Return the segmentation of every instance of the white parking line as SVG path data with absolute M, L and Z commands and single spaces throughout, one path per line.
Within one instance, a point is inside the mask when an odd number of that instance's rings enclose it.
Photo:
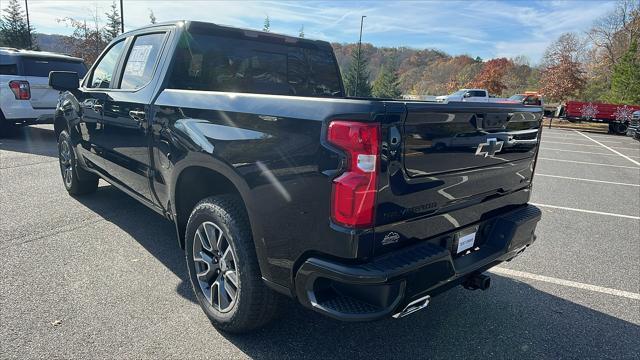
M 640 300 L 640 294 L 621 290 L 604 287 L 588 284 L 562 279 L 551 277 L 499 267 L 494 267 L 488 271 L 496 274 L 514 278 L 520 278 L 555 284 L 595 292 L 637 300 Z
M 617 154 L 626 159 L 639 166 L 640 166 L 640 162 L 636 161 L 625 155 L 601 143 L 578 131 L 574 131 L 577 133 L 594 142 L 600 145 L 608 150 Z
M 622 140 L 632 140 L 632 138 L 626 136 L 618 135 L 613 135 L 604 133 L 600 133 L 588 132 L 592 138 L 606 139 L 610 139 L 615 138 Z M 575 129 L 570 129 L 557 132 L 555 131 L 547 131 L 548 136 L 562 136 L 566 138 L 573 138 L 574 133 Z
M 548 139 L 555 140 L 565 140 L 576 141 L 580 144 L 583 140 L 585 143 L 589 143 L 589 141 L 576 137 L 564 137 L 550 136 L 546 136 L 542 139 L 544 140 Z M 637 141 L 629 139 L 627 142 L 627 139 L 620 139 L 620 141 L 606 140 L 599 140 L 600 142 L 605 143 L 609 143 L 621 145 L 635 145 Z
M 617 156 L 617 154 L 613 154 L 597 152 L 580 151 L 574 150 L 570 150 L 553 148 L 541 147 L 541 150 L 550 150 L 564 152 L 580 153 L 585 154 L 591 154 L 607 156 Z M 637 158 L 635 157 L 640 158 L 640 156 L 630 156 L 628 157 Z
M 621 168 L 636 169 L 640 169 L 640 167 L 627 166 L 617 165 L 606 164 L 598 163 L 588 162 L 569 160 L 557 159 L 541 157 L 538 157 L 539 160 L 555 161 L 560 162 L 564 162 L 581 164 L 590 165 L 601 166 L 612 167 Z
M 632 219 L 636 220 L 640 220 L 640 216 L 635 216 L 620 214 L 588 210 L 560 206 L 550 205 L 543 204 L 530 202 L 534 206 L 550 208 L 557 209 L 572 211 L 601 215 L 617 217 Z
M 640 187 L 640 184 L 623 183 L 619 182 L 604 181 L 602 180 L 588 179 L 572 177 L 560 176 L 556 175 L 542 174 L 539 173 L 534 175 L 537 177 L 539 176 L 544 177 L 558 178 L 561 179 L 591 182 L 609 184 L 616 185 L 631 186 L 636 187 Z
M 543 138 L 542 142 L 543 146 L 546 143 L 560 144 L 567 145 L 581 146 L 592 147 L 601 147 L 598 145 L 582 144 L 578 143 L 556 142 L 558 141 L 545 141 Z M 640 148 L 620 147 L 616 146 L 615 148 L 625 150 L 640 150 Z M 600 144 L 602 145 L 600 146 L 606 146 L 604 145 Z

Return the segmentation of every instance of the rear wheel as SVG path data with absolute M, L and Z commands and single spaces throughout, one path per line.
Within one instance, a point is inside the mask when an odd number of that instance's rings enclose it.
M 612 125 L 612 131 L 616 134 L 621 135 L 626 134 L 626 131 L 628 127 L 627 124 L 621 122 L 617 122 L 610 125 Z
M 186 232 L 185 254 L 191 282 L 199 304 L 214 326 L 224 331 L 238 333 L 245 332 L 261 327 L 276 317 L 282 298 L 264 284 L 260 272 L 254 245 L 246 213 L 238 198 L 228 195 L 206 198 L 197 204 L 188 221 Z
M 79 167 L 76 160 L 75 155 L 72 149 L 72 144 L 69 135 L 65 129 L 60 134 L 58 140 L 59 163 L 65 189 L 72 195 L 80 195 L 94 192 L 97 188 L 99 180 L 97 176 Z
M 16 131 L 16 125 L 12 122 L 11 122 L 6 119 L 5 118 L 1 112 L 0 113 L 0 138 L 8 137 L 14 135 Z

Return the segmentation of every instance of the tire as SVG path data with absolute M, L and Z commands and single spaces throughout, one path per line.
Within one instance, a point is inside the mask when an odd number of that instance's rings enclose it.
M 230 195 L 208 197 L 196 205 L 189 218 L 186 230 L 185 245 L 185 256 L 192 286 L 199 304 L 214 326 L 219 330 L 232 333 L 242 333 L 257 329 L 265 325 L 277 316 L 282 305 L 282 297 L 266 286 L 261 276 L 247 215 L 241 202 L 237 197 Z
M 59 134 L 58 141 L 58 147 L 59 163 L 64 186 L 68 193 L 74 195 L 82 195 L 95 192 L 98 186 L 98 182 L 99 178 L 94 174 L 88 172 L 78 166 L 73 149 L 69 134 L 65 129 Z
M 617 122 L 612 124 L 612 129 L 615 134 L 620 135 L 626 134 L 626 131 L 628 127 L 627 124 L 621 122 Z
M 0 114 L 0 138 L 5 138 L 10 137 L 15 135 L 17 129 L 16 125 L 11 122 L 7 121 L 1 113 Z

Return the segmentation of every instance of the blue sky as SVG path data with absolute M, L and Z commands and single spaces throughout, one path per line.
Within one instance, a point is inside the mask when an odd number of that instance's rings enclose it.
M 436 48 L 454 55 L 467 54 L 484 58 L 527 56 L 533 64 L 539 62 L 546 46 L 564 32 L 573 31 L 581 33 L 588 30 L 593 20 L 613 9 L 615 2 L 611 1 L 386 1 L 206 1 L 124 0 L 126 29 L 130 30 L 148 23 L 149 9 L 153 9 L 158 21 L 185 19 L 206 21 L 261 30 L 265 16 L 270 16 L 272 32 L 296 35 L 303 24 L 307 37 L 338 42 L 355 42 L 358 38 L 360 15 L 366 15 L 362 40 L 378 46 L 407 46 L 417 48 Z M 88 18 L 92 8 L 98 7 L 101 14 L 110 6 L 111 0 L 29 0 L 31 22 L 39 32 L 68 34 L 72 31 L 55 20 L 63 17 Z

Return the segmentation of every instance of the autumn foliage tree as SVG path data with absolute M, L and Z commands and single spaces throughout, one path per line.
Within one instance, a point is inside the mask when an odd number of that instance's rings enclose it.
M 100 24 L 100 19 L 97 7 L 92 14 L 92 19 L 89 23 L 85 20 L 79 20 L 69 17 L 56 20 L 73 29 L 73 33 L 66 39 L 67 45 L 72 50 L 71 55 L 78 57 L 83 58 L 88 65 L 92 65 L 108 43 L 104 36 L 104 30 Z
M 580 63 L 573 61 L 570 58 L 566 57 L 560 60 L 557 64 L 549 65 L 542 71 L 541 82 L 543 85 L 541 91 L 547 98 L 561 101 L 566 100 L 575 95 L 584 88 L 586 82 L 581 67 Z
M 585 72 L 581 61 L 584 57 L 584 44 L 576 34 L 570 33 L 565 33 L 555 42 L 550 45 L 545 52 L 540 82 L 542 86 L 541 90 L 546 98 L 561 101 L 566 100 L 580 92 L 584 88 L 586 83 Z
M 486 62 L 479 73 L 467 86 L 469 87 L 487 89 L 490 94 L 501 94 L 508 87 L 505 83 L 505 76 L 513 66 L 513 62 L 505 58 L 498 58 Z

